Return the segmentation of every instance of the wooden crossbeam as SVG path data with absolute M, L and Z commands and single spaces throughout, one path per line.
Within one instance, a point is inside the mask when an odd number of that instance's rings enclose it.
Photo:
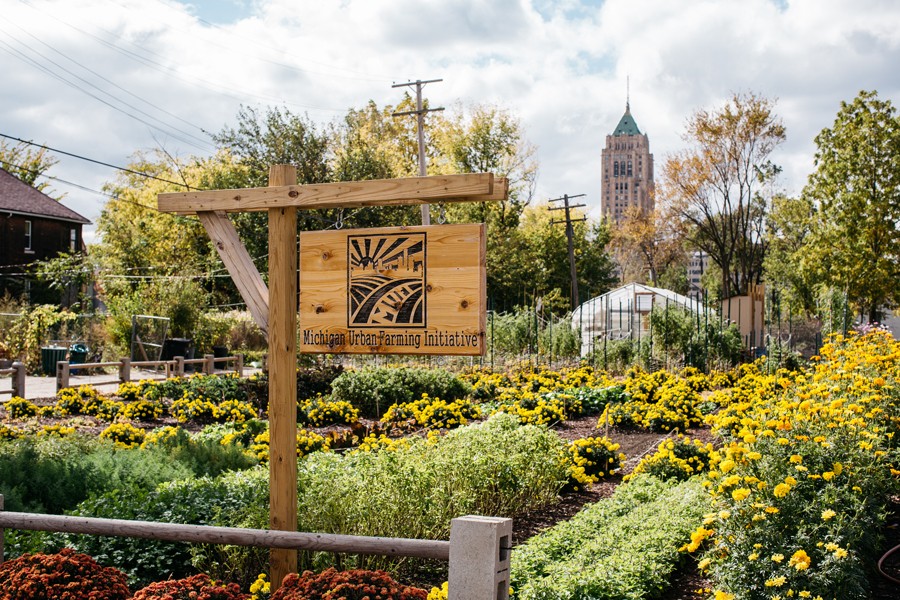
M 487 201 L 505 199 L 505 185 L 501 198 L 495 193 L 494 176 L 490 173 L 455 175 L 418 177 L 396 179 L 299 185 L 289 185 L 229 190 L 217 190 L 158 194 L 158 207 L 159 211 L 187 215 L 212 211 L 237 212 L 261 211 L 275 208 L 294 207 L 301 209 L 344 208 L 425 203 Z

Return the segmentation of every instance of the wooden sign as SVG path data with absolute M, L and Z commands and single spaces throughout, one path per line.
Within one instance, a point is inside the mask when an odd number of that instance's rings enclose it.
M 300 353 L 430 354 L 441 355 L 483 355 L 485 349 L 486 309 L 485 234 L 483 224 L 465 224 L 307 232 L 300 233 Z

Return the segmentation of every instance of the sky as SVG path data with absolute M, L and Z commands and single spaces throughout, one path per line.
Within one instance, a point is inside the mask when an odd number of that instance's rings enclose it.
M 443 79 L 424 88 L 431 106 L 493 104 L 518 117 L 527 139 L 536 146 L 540 168 L 535 201 L 580 193 L 594 215 L 600 207 L 600 152 L 624 111 L 627 97 L 639 129 L 648 135 L 658 174 L 667 156 L 685 147 L 684 124 L 696 110 L 720 108 L 734 93 L 753 93 L 774 99 L 788 137 L 771 158 L 784 169 L 777 185 L 786 194 L 798 194 L 814 168 L 815 135 L 833 123 L 842 101 L 850 101 L 864 88 L 900 106 L 900 3 L 893 0 L 44 0 L 0 0 L 0 133 L 117 166 L 127 166 L 135 153 L 161 147 L 174 156 L 208 156 L 214 151 L 209 135 L 234 124 L 240 106 L 287 108 L 323 125 L 372 100 L 379 106 L 398 104 L 405 89 L 391 86 L 415 80 Z M 65 194 L 64 204 L 95 222 L 107 198 L 94 192 L 117 175 L 112 168 L 54 152 L 59 162 L 50 170 L 52 191 Z M 86 242 L 94 240 L 94 225 L 86 227 Z

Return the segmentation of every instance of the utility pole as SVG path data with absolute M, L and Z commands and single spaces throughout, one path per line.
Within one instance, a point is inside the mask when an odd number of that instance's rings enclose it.
M 579 300 L 577 275 L 574 251 L 574 231 L 572 223 L 580 221 L 586 221 L 586 217 L 572 219 L 571 214 L 571 209 L 587 206 L 584 204 L 569 205 L 569 201 L 575 198 L 584 197 L 585 194 L 573 195 L 575 196 L 564 195 L 564 197 L 548 200 L 549 203 L 563 201 L 563 206 L 550 206 L 548 210 L 564 210 L 565 220 L 552 220 L 551 224 L 565 223 L 566 227 L 566 234 L 568 242 L 568 253 L 570 266 L 571 288 L 571 307 L 573 310 L 578 307 Z
M 392 85 L 393 88 L 408 86 L 416 86 L 416 110 L 410 111 L 396 112 L 392 113 L 393 117 L 403 116 L 413 114 L 417 115 L 418 159 L 419 176 L 423 177 L 427 175 L 424 133 L 424 117 L 427 112 L 444 111 L 443 107 L 431 109 L 425 109 L 423 105 L 422 90 L 424 86 L 429 83 L 441 82 L 442 79 L 429 80 L 410 82 Z M 430 225 L 429 204 L 423 204 L 421 207 L 422 225 Z

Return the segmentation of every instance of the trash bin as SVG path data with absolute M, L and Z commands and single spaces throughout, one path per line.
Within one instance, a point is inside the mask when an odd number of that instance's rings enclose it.
M 69 361 L 70 365 L 83 364 L 85 363 L 89 352 L 88 347 L 82 343 L 76 343 L 69 347 Z M 70 373 L 76 374 L 78 370 L 70 370 Z
M 227 346 L 221 345 L 213 345 L 212 348 L 214 358 L 224 358 L 229 356 L 229 350 Z
M 162 355 L 158 358 L 161 360 L 171 360 L 177 356 L 182 356 L 185 358 L 194 358 L 194 340 L 190 340 L 186 338 L 166 338 L 163 342 Z
M 56 376 L 57 363 L 60 361 L 65 361 L 68 350 L 66 347 L 51 346 L 41 348 L 41 357 L 42 371 L 45 375 L 52 376 Z

